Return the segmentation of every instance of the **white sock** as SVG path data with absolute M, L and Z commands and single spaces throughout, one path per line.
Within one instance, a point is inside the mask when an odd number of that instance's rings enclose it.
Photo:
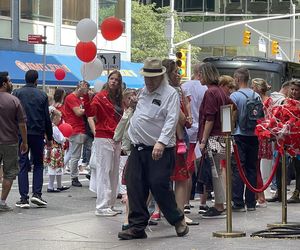
M 60 175 L 56 175 L 57 187 L 57 188 L 61 188 L 62 186 L 62 176 Z
M 52 189 L 50 190 L 54 189 L 54 185 L 55 175 L 49 175 L 49 178 L 48 189 Z

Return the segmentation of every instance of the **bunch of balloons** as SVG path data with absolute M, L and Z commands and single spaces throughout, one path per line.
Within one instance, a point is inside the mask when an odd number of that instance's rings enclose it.
M 300 155 L 300 102 L 296 100 L 292 99 L 286 99 L 283 105 L 274 105 L 273 100 L 270 98 L 264 102 L 266 117 L 259 121 L 257 126 L 255 132 L 259 139 L 274 139 L 277 143 L 277 149 L 282 153 L 285 149 L 291 156 Z
M 81 67 L 81 74 L 84 80 L 88 81 L 97 79 L 102 73 L 103 69 L 103 65 L 101 60 L 97 56 L 97 47 L 92 40 L 97 36 L 98 29 L 96 24 L 92 19 L 84 18 L 77 24 L 76 31 L 77 36 L 80 41 L 76 46 L 75 51 L 77 56 L 83 63 Z M 120 37 L 123 32 L 123 26 L 122 22 L 118 19 L 114 17 L 107 17 L 102 23 L 100 27 L 102 36 L 108 41 L 112 41 Z

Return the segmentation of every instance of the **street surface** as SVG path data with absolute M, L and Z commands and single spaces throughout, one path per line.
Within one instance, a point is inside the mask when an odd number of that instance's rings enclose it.
M 250 238 L 251 233 L 261 230 L 266 229 L 267 223 L 281 222 L 281 203 L 269 203 L 267 208 L 257 208 L 255 212 L 233 213 L 233 230 L 246 232 L 246 237 L 229 239 L 217 238 L 212 237 L 212 232 L 226 230 L 226 219 L 200 219 L 198 212 L 199 201 L 191 201 L 195 207 L 189 217 L 200 222 L 200 226 L 190 226 L 190 232 L 188 236 L 183 238 L 176 237 L 174 228 L 168 225 L 164 219 L 160 221 L 158 226 L 152 226 L 146 230 L 148 238 L 144 240 L 121 241 L 116 238 L 123 222 L 124 214 L 108 218 L 94 216 L 95 204 L 95 195 L 88 190 L 88 181 L 83 175 L 79 177 L 83 184 L 82 188 L 72 187 L 68 190 L 60 193 L 47 193 L 47 175 L 44 180 L 43 196 L 48 202 L 48 208 L 38 208 L 34 205 L 29 209 L 14 208 L 13 212 L 0 213 L 0 250 L 15 249 L 19 250 L 28 249 L 32 250 L 37 249 L 128 249 L 176 249 L 180 250 L 187 249 L 195 250 L 218 249 L 235 249 L 244 250 L 268 249 L 277 250 L 300 249 L 300 240 Z M 290 204 L 288 208 L 288 222 L 300 222 L 300 204 Z M 13 205 L 19 198 L 18 189 L 16 180 L 8 199 L 8 204 Z M 64 175 L 64 185 L 70 185 L 69 176 Z M 292 185 L 288 196 L 295 187 Z M 118 206 L 123 207 L 118 199 Z M 270 196 L 269 191 L 266 196 Z

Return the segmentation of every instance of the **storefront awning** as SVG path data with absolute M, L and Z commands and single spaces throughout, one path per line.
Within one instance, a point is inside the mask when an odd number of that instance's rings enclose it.
M 55 86 L 71 87 L 77 85 L 78 81 L 82 79 L 80 71 L 82 63 L 76 56 L 52 55 L 46 55 L 46 85 Z M 11 79 L 14 84 L 25 84 L 25 72 L 33 68 L 39 72 L 39 79 L 38 84 L 42 84 L 43 55 L 34 53 L 14 51 L 10 51 L 0 50 L 0 71 L 8 71 Z M 144 79 L 139 73 L 140 68 L 142 67 L 142 63 L 136 63 L 121 61 L 121 67 L 120 71 L 123 77 L 123 80 L 128 88 L 141 88 L 144 84 Z M 54 73 L 57 68 L 63 68 L 66 72 L 66 76 L 64 80 L 60 81 L 56 80 Z M 107 71 L 103 71 L 102 76 L 97 79 L 103 82 L 107 82 Z M 90 84 L 93 85 L 94 81 Z

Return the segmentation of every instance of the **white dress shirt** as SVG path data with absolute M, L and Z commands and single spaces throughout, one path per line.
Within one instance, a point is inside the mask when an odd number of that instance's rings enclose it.
M 176 130 L 176 126 L 178 121 L 180 108 L 179 99 L 178 95 L 175 89 L 168 84 L 163 82 L 156 90 L 150 93 L 145 86 L 141 91 L 137 105 L 129 126 L 128 133 L 130 139 L 133 144 L 143 144 L 149 146 L 154 146 L 156 142 L 160 142 L 169 147 L 175 146 L 176 142 L 175 134 Z

